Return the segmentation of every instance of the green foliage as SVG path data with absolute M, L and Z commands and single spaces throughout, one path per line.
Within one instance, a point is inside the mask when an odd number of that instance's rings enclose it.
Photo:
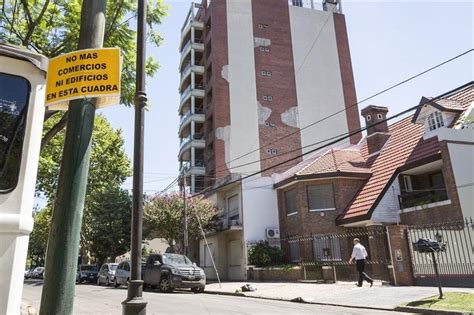
M 57 0 L 53 1 L 47 0 L 43 1 L 31 0 L 3 0 L 0 9 L 0 40 L 29 48 L 50 58 L 76 50 L 80 28 L 81 5 L 82 1 L 78 0 Z M 129 23 L 136 16 L 137 8 L 137 1 L 127 0 L 118 0 L 116 1 L 107 1 L 106 22 L 104 40 L 104 47 L 120 47 L 123 55 L 122 88 L 121 103 L 128 105 L 132 105 L 135 87 L 136 33 Z M 155 28 L 167 14 L 168 7 L 160 0 L 149 0 L 147 14 L 148 33 L 147 37 L 149 42 L 156 46 L 161 44 L 162 38 Z M 157 61 L 151 55 L 146 62 L 146 71 L 148 76 L 153 76 L 159 68 Z
M 51 219 L 52 208 L 49 206 L 38 212 L 34 213 L 34 226 L 33 230 L 30 235 L 29 239 L 28 254 L 28 258 L 30 261 L 30 267 L 43 266 L 45 261 L 46 249 L 48 238 Z
M 184 205 L 182 195 L 175 193 L 164 195 L 159 195 L 149 199 L 146 203 L 144 209 L 144 234 L 145 238 L 150 238 L 159 237 L 165 239 L 170 246 L 174 248 L 175 244 L 181 244 L 184 237 Z M 188 216 L 188 231 L 189 239 L 199 239 L 201 235 L 201 231 L 199 226 L 198 217 L 205 231 L 209 231 L 215 228 L 218 220 L 218 209 L 208 201 L 202 198 L 192 198 L 187 200 Z
M 284 254 L 282 250 L 277 247 L 271 246 L 266 242 L 262 242 L 248 249 L 248 255 L 249 263 L 258 267 L 265 267 L 273 265 L 277 265 L 282 263 Z
M 100 262 L 126 252 L 129 248 L 130 240 L 131 197 L 128 192 L 120 188 L 122 184 L 131 173 L 131 164 L 123 148 L 123 140 L 121 130 L 114 130 L 103 116 L 99 115 L 95 118 L 95 124 L 93 135 L 90 166 L 81 234 L 81 249 L 89 252 Z M 48 201 L 48 206 L 36 214 L 34 227 L 30 241 L 29 255 L 34 257 L 44 255 L 51 217 L 57 186 L 65 133 L 64 129 L 54 137 L 42 151 L 40 158 L 36 189 L 38 194 L 46 197 Z M 61 119 L 61 115 L 57 114 L 45 122 L 45 133 Z

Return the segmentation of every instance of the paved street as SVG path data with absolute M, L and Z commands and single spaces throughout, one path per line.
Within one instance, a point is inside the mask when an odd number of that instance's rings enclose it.
M 342 307 L 325 306 L 249 298 L 206 294 L 194 294 L 184 291 L 180 291 L 170 294 L 146 291 L 144 296 L 148 303 L 147 314 L 286 314 L 387 314 L 392 314 L 396 312 L 389 312 L 361 309 L 354 309 Z M 121 314 L 121 301 L 126 297 L 126 288 L 115 289 L 111 287 L 101 287 L 94 285 L 81 284 L 76 286 L 74 309 L 74 314 Z M 38 312 L 40 302 L 42 281 L 28 280 L 24 285 L 22 306 L 25 310 L 27 305 L 32 305 Z

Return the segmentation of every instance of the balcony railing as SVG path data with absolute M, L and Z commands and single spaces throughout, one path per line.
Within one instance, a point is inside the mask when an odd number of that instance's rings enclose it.
M 180 125 L 193 114 L 204 114 L 204 112 L 200 110 L 197 110 L 193 113 L 191 113 L 191 110 L 189 110 L 181 117 L 180 121 Z
M 181 73 L 181 77 L 180 80 L 182 80 L 187 71 L 191 68 L 191 62 L 189 62 L 184 68 Z
M 191 85 L 189 85 L 183 92 L 181 96 L 181 103 L 191 92 Z
M 415 191 L 402 193 L 399 197 L 400 208 L 403 209 L 419 206 L 421 206 L 437 202 L 448 200 L 448 196 L 446 191 L 442 189 L 435 189 L 431 190 L 427 189 L 422 191 Z
M 204 140 L 204 139 L 203 135 L 199 134 L 194 134 L 194 136 L 190 135 L 184 138 L 181 138 L 180 141 L 180 150 L 186 145 L 193 140 Z
M 181 165 L 180 170 L 181 173 L 185 173 L 189 171 L 192 167 L 200 167 L 200 168 L 204 167 L 204 160 L 196 159 L 198 160 L 195 160 L 194 166 L 191 165 L 191 162 L 186 162 Z
M 191 45 L 192 44 L 190 39 L 189 41 L 188 39 L 188 41 L 183 47 L 180 52 L 182 53 L 186 51 Z
M 217 231 L 222 231 L 230 229 L 233 227 L 241 228 L 242 227 L 242 223 L 240 219 L 241 218 L 233 219 L 228 219 L 225 213 L 223 213 L 219 218 L 217 225 Z

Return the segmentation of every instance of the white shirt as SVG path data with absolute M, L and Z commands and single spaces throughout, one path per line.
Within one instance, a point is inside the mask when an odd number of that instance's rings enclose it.
M 361 260 L 366 258 L 367 256 L 367 252 L 364 246 L 359 243 L 358 243 L 354 246 L 351 257 L 354 258 L 356 259 L 354 260 Z

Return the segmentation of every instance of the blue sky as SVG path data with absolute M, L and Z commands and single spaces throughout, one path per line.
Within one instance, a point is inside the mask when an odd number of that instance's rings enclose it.
M 343 0 L 343 10 L 346 18 L 357 96 L 361 100 L 407 78 L 473 47 L 473 26 L 474 8 L 472 1 L 355 1 Z M 178 175 L 178 138 L 177 133 L 179 120 L 177 110 L 179 99 L 178 88 L 179 80 L 178 65 L 180 56 L 178 50 L 181 26 L 189 9 L 190 1 L 165 0 L 169 7 L 169 15 L 158 29 L 164 38 L 163 45 L 158 48 L 148 47 L 147 54 L 153 54 L 162 66 L 154 78 L 147 78 L 147 91 L 151 108 L 146 114 L 145 131 L 145 167 L 144 188 L 146 192 L 151 193 L 162 190 Z M 422 96 L 436 96 L 473 79 L 474 54 L 472 53 L 360 105 L 359 109 L 371 104 L 389 106 L 389 116 L 417 104 Z M 133 109 L 120 106 L 100 110 L 109 120 L 114 128 L 122 128 L 125 141 L 125 149 L 131 160 L 133 156 Z M 124 188 L 132 188 L 131 178 L 124 183 Z

